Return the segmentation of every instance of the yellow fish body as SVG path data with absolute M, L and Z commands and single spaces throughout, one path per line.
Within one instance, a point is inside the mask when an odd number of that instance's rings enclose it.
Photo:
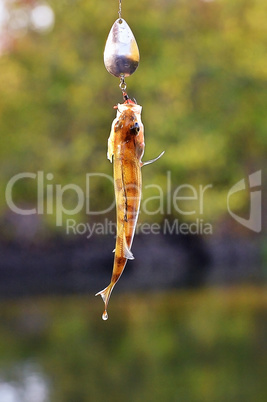
M 118 104 L 117 111 L 117 115 L 112 124 L 110 136 L 108 142 L 108 158 L 112 163 L 113 156 L 114 183 L 116 204 L 117 226 L 117 234 L 113 270 L 110 284 L 103 290 L 95 295 L 101 295 L 105 305 L 104 313 L 102 317 L 105 321 L 108 317 L 107 312 L 107 307 L 112 290 L 119 279 L 126 265 L 127 259 L 134 259 L 131 249 L 132 244 L 140 207 L 142 179 L 141 174 L 141 167 L 158 159 L 164 152 L 155 159 L 145 163 L 141 161 L 144 151 L 145 146 L 144 141 L 144 128 L 141 119 L 141 115 L 142 107 L 129 100 L 122 104 Z

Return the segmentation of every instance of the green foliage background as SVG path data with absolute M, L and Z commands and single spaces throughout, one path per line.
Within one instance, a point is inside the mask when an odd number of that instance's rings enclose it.
M 127 79 L 128 93 L 143 106 L 143 121 L 145 125 L 146 143 L 145 159 L 153 158 L 163 150 L 167 151 L 161 161 L 143 170 L 144 184 L 159 184 L 166 192 L 166 172 L 171 170 L 173 187 L 187 182 L 196 187 L 212 183 L 213 189 L 206 200 L 204 218 L 216 221 L 226 213 L 226 195 L 232 185 L 249 173 L 266 166 L 265 158 L 267 147 L 267 67 L 267 26 L 265 20 L 267 4 L 264 0 L 217 0 L 210 2 L 198 0 L 158 0 L 128 1 L 123 2 L 123 15 L 133 30 L 140 48 L 141 60 L 137 73 Z M 89 172 L 112 174 L 112 168 L 106 158 L 106 146 L 111 124 L 115 114 L 112 106 L 122 100 L 117 80 L 106 72 L 103 63 L 103 49 L 108 32 L 117 16 L 117 1 L 68 0 L 54 1 L 49 2 L 55 13 L 55 27 L 49 34 L 43 35 L 31 32 L 17 39 L 14 50 L 0 58 L 0 121 L 1 145 L 0 149 L 1 171 L 0 192 L 4 194 L 7 182 L 15 173 L 41 171 L 54 174 L 53 185 L 74 183 L 85 189 L 85 174 Z M 93 188 L 92 208 L 104 208 L 112 202 L 114 196 L 112 185 L 99 181 Z M 36 204 L 36 182 L 32 181 L 18 183 L 14 188 L 14 201 Z M 234 198 L 233 209 L 246 208 L 247 199 L 242 192 Z M 2 215 L 8 210 L 5 199 L 1 196 L 0 209 Z M 73 205 L 73 194 L 66 196 L 66 205 Z M 45 216 L 46 221 L 55 227 L 55 217 Z M 146 190 L 145 196 L 159 195 L 152 190 Z M 153 215 L 153 221 L 162 219 Z
M 20 364 L 37 363 L 48 377 L 52 401 L 128 401 L 237 402 L 266 401 L 266 295 L 265 288 L 226 289 L 147 295 L 119 295 L 111 301 L 108 323 L 101 320 L 102 305 L 99 299 L 83 297 L 37 299 L 1 302 L 0 327 L 0 381 L 21 386 L 16 376 Z M 165 153 L 161 160 L 143 170 L 144 192 L 146 197 L 159 194 L 144 187 L 149 184 L 160 185 L 166 193 L 166 172 L 171 172 L 173 188 L 186 182 L 196 187 L 212 183 L 213 187 L 205 201 L 204 218 L 216 222 L 226 214 L 226 196 L 230 187 L 248 174 L 266 167 L 267 137 L 267 26 L 266 22 L 267 4 L 266 0 L 123 0 L 123 15 L 134 32 L 141 54 L 140 66 L 134 75 L 127 79 L 128 93 L 142 105 L 146 140 L 145 160 L 152 159 L 164 149 Z M 17 38 L 12 52 L 0 56 L 0 195 L 0 223 L 9 212 L 4 195 L 7 183 L 14 174 L 41 171 L 53 174 L 52 185 L 74 183 L 85 190 L 85 173 L 112 173 L 112 167 L 106 158 L 107 139 L 115 112 L 112 107 L 122 100 L 117 80 L 108 74 L 103 64 L 103 49 L 109 30 L 117 16 L 117 1 L 67 0 L 49 0 L 55 14 L 55 26 L 50 33 L 43 35 L 32 32 Z M 17 183 L 14 189 L 14 202 L 36 207 L 36 181 L 30 180 Z M 100 180 L 93 185 L 92 209 L 106 208 L 114 198 L 113 186 Z M 233 209 L 246 211 L 248 198 L 241 191 L 234 199 Z M 55 215 L 43 215 L 50 234 L 55 229 Z M 140 220 L 160 221 L 162 217 L 140 215 Z M 65 205 L 71 207 L 75 201 L 72 194 L 66 195 Z M 94 218 L 83 211 L 76 217 L 87 221 Z M 0 237 L 8 230 L 4 225 Z M 157 200 L 151 207 L 158 208 Z M 196 219 L 193 214 L 186 219 Z

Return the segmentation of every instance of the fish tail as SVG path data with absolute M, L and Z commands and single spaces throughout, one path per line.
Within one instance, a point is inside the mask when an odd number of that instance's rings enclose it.
M 105 305 L 105 307 L 104 311 L 102 315 L 102 319 L 105 320 L 107 320 L 108 319 L 107 308 L 111 293 L 115 284 L 111 282 L 106 288 L 99 292 L 94 296 L 96 296 L 100 295 L 101 296 L 103 301 Z

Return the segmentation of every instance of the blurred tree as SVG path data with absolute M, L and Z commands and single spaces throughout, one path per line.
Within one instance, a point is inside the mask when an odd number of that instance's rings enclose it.
M 127 79 L 128 93 L 144 106 L 143 117 L 146 133 L 146 159 L 152 158 L 164 149 L 166 153 L 161 161 L 143 171 L 144 185 L 154 183 L 160 185 L 166 194 L 166 172 L 171 171 L 173 188 L 184 182 L 196 186 L 212 183 L 213 188 L 206 200 L 203 218 L 218 219 L 226 210 L 226 194 L 230 187 L 248 172 L 265 167 L 267 117 L 265 111 L 267 100 L 266 46 L 267 30 L 264 18 L 267 10 L 267 3 L 260 0 L 213 0 L 145 1 L 123 2 L 123 15 L 133 30 L 140 48 L 141 62 L 135 75 Z M 114 114 L 112 106 L 121 100 L 118 82 L 105 71 L 101 55 L 108 32 L 117 15 L 116 2 L 77 1 L 63 0 L 59 2 L 50 0 L 49 5 L 54 14 L 54 28 L 46 31 L 27 30 L 17 37 L 11 52 L 3 54 L 0 59 L 0 131 L 2 140 L 0 149 L 1 167 L 0 191 L 3 195 L 8 181 L 16 173 L 42 171 L 53 174 L 53 180 L 45 182 L 53 185 L 74 183 L 85 190 L 85 174 L 98 172 L 112 175 L 112 169 L 106 158 L 106 144 Z M 106 208 L 113 200 L 112 184 L 99 180 L 93 184 L 92 208 Z M 36 204 L 36 182 L 32 181 L 28 184 L 17 183 L 14 189 L 14 200 Z M 242 208 L 246 205 L 246 197 L 241 193 L 235 199 L 233 207 Z M 66 205 L 75 205 L 76 198 L 66 193 Z M 45 221 L 55 227 L 55 216 L 45 215 Z M 1 214 L 8 210 L 3 196 L 0 202 Z M 161 220 L 162 216 L 146 216 L 146 220 Z M 147 197 L 155 195 L 152 188 L 145 190 Z M 197 211 L 186 219 L 194 219 L 199 215 Z M 86 212 L 84 208 L 77 216 L 84 218 Z M 151 204 L 156 210 L 159 204 Z

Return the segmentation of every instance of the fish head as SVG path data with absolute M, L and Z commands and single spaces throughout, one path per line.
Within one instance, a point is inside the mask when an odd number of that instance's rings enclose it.
M 117 115 L 115 120 L 114 129 L 114 145 L 116 149 L 119 149 L 132 154 L 131 158 L 132 157 L 136 157 L 140 161 L 144 152 L 144 128 L 141 119 L 141 115 L 142 107 L 134 103 L 126 103 L 122 104 L 118 104 L 117 109 Z
M 143 134 L 143 125 L 141 121 L 141 114 L 142 106 L 135 104 L 131 103 L 129 104 L 119 104 L 117 111 L 117 120 L 115 128 L 115 132 L 120 130 L 121 136 L 121 140 L 129 141 L 133 137 L 137 136 L 139 133 Z

